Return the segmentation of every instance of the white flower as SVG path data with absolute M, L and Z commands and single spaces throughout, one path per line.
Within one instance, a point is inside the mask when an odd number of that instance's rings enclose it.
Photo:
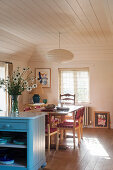
M 23 68 L 23 72 L 27 70 L 26 68 Z
M 19 78 L 20 77 L 20 73 L 17 73 L 16 76 L 16 78 Z
M 27 91 L 31 91 L 32 89 L 32 87 L 27 87 Z
M 18 82 L 18 78 L 16 77 L 13 78 L 14 83 L 17 83 Z
M 29 67 L 23 68 L 23 71 L 22 69 L 20 73 L 20 67 L 17 67 L 16 72 L 15 70 L 9 78 L 8 76 L 6 80 L 0 79 L 0 88 L 4 88 L 10 95 L 15 94 L 20 94 L 26 89 L 27 91 L 31 91 L 32 89 L 37 87 L 37 86 L 34 82 L 35 78 L 30 76 L 32 72 L 30 68 Z M 29 86 L 29 82 L 31 83 Z
M 8 82 L 7 86 L 10 86 L 10 83 Z
M 26 81 L 24 81 L 24 85 L 28 85 L 28 82 Z
M 32 88 L 36 88 L 37 86 L 37 84 L 33 84 L 32 87 Z

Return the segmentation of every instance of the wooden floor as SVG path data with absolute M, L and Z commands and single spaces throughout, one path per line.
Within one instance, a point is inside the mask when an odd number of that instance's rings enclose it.
M 76 141 L 76 148 L 74 151 L 73 146 L 73 138 L 71 137 L 66 138 L 63 142 L 64 143 L 67 145 L 67 148 L 62 150 L 57 151 L 57 152 L 53 149 L 51 149 L 51 151 L 50 155 L 46 157 L 47 159 L 47 166 L 43 169 L 46 170 L 113 170 L 113 130 L 107 129 L 98 129 L 88 128 L 84 128 L 84 137 L 79 148 L 77 144 L 77 138 Z

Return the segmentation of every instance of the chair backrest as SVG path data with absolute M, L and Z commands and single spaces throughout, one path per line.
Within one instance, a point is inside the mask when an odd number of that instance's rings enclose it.
M 81 115 L 81 109 L 79 109 L 76 111 L 75 120 L 79 120 L 79 119 Z
M 81 117 L 83 117 L 85 111 L 85 107 L 82 107 L 81 110 Z
M 81 114 L 81 110 L 79 108 L 77 111 L 73 112 L 73 115 L 74 125 L 78 122 L 80 125 Z
M 76 105 L 75 104 L 75 94 L 71 94 L 67 93 L 65 94 L 60 94 L 60 99 L 61 103 L 70 104 Z

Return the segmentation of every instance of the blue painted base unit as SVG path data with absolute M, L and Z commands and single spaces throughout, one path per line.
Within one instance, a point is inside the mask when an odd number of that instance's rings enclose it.
M 22 167 L 20 166 L 19 168 L 16 164 L 14 165 L 15 164 L 11 165 L 0 165 L 0 170 L 37 170 L 41 167 L 42 168 L 46 167 L 42 165 L 46 165 L 46 161 L 45 163 L 41 163 L 35 166 L 31 167 Z M 44 159 L 43 162 L 45 161 Z
M 37 170 L 41 167 L 43 167 L 46 165 L 45 154 L 45 116 L 43 115 L 41 116 L 27 119 L 12 119 L 14 118 L 8 119 L 0 119 L 0 138 L 7 140 L 7 142 L 3 143 L 1 141 L 0 146 L 0 161 L 2 158 L 1 159 L 2 155 L 5 159 L 6 157 L 6 155 L 14 159 L 14 163 L 6 165 L 7 164 L 0 164 L 0 170 Z

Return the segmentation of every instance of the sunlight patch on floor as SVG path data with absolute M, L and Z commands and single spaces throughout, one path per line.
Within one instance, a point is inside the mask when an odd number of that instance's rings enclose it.
M 97 156 L 107 159 L 111 159 L 109 156 L 109 155 L 106 150 L 105 150 L 103 146 L 99 141 L 97 138 L 88 138 L 84 137 L 83 140 L 86 145 L 88 150 L 90 151 L 91 155 Z
M 73 137 L 73 133 L 69 132 L 66 132 L 66 136 L 68 136 Z
M 69 146 L 74 147 L 73 140 L 73 138 L 66 138 L 66 142 L 65 142 L 67 146 Z M 75 146 L 78 146 L 78 139 L 75 139 Z
M 66 141 L 65 141 L 67 146 L 69 146 L 73 148 L 74 147 L 73 140 L 73 133 L 71 132 L 66 132 Z M 75 146 L 78 146 L 78 139 L 75 134 Z

